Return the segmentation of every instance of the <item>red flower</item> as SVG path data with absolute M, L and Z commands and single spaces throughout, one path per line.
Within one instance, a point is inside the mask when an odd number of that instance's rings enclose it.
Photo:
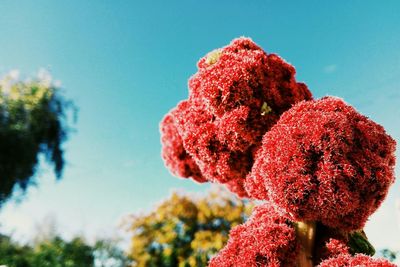
M 246 175 L 250 172 L 254 159 L 254 153 L 261 143 L 262 137 L 276 122 L 281 114 L 299 101 L 311 99 L 311 94 L 304 84 L 295 82 L 295 69 L 276 55 L 267 55 L 264 51 L 248 38 L 240 38 L 235 40 L 229 45 L 219 50 L 210 53 L 198 61 L 198 71 L 189 81 L 189 99 L 182 102 L 170 114 L 174 125 L 178 130 L 178 134 L 182 140 L 184 150 L 194 161 L 199 168 L 203 178 L 213 182 L 225 183 L 234 192 L 241 196 L 248 196 L 243 186 Z M 162 149 L 169 155 L 180 154 L 182 149 L 180 144 L 176 143 L 177 153 L 165 138 L 161 140 L 164 146 L 170 146 Z M 172 168 L 183 168 L 179 165 L 170 164 L 166 161 L 167 165 L 174 174 L 183 173 Z M 164 159 L 173 158 L 164 156 Z
M 291 266 L 295 266 L 299 245 L 296 239 L 296 233 L 292 223 L 283 216 L 275 211 L 271 205 L 267 203 L 255 208 L 252 215 L 247 222 L 232 229 L 230 233 L 230 238 L 226 246 L 220 251 L 218 255 L 211 259 L 208 267 L 246 267 L 253 266 L 268 267 Z
M 350 249 L 349 242 L 349 233 L 344 232 L 339 229 L 335 229 L 327 227 L 319 223 L 318 222 L 316 230 L 317 234 L 315 238 L 313 259 L 315 266 L 322 261 L 322 260 L 338 256 L 344 254 L 349 254 L 354 252 Z
M 396 265 L 389 262 L 389 261 L 382 259 L 375 259 L 371 257 L 362 254 L 358 254 L 354 256 L 352 256 L 348 254 L 344 254 L 335 258 L 331 258 L 324 261 L 318 266 L 321 267 L 359 267 L 363 266 L 374 267 L 396 267 Z
M 395 266 L 385 260 L 377 260 L 361 254 L 352 257 L 349 253 L 366 252 L 353 244 L 355 235 L 363 232 L 351 232 L 363 227 L 367 219 L 379 206 L 387 194 L 388 188 L 394 182 L 395 142 L 382 127 L 361 114 L 338 98 L 328 97 L 313 101 L 307 85 L 295 81 L 295 68 L 276 55 L 267 54 L 250 39 L 240 37 L 227 46 L 209 53 L 198 62 L 198 72 L 189 79 L 189 97 L 166 115 L 160 125 L 163 159 L 173 174 L 186 178 L 190 177 L 199 182 L 211 181 L 225 184 L 229 190 L 243 197 L 249 197 L 269 201 L 256 208 L 247 222 L 232 229 L 228 243 L 210 262 L 210 267 L 285 266 L 296 266 L 297 256 L 302 244 L 296 239 L 295 221 L 315 221 L 317 226 L 313 259 L 315 265 L 321 262 L 321 267 L 363 266 L 390 267 Z
M 387 194 L 389 186 L 394 182 L 395 142 L 391 137 L 386 134 L 384 128 L 358 113 L 355 109 L 345 103 L 340 99 L 332 97 L 327 97 L 316 101 L 301 102 L 282 115 L 278 123 L 264 136 L 262 147 L 259 151 L 248 182 L 249 190 L 254 197 L 269 199 L 282 209 L 289 213 L 292 219 L 298 221 L 319 221 L 328 226 L 345 230 L 361 229 L 370 215 L 377 209 Z M 257 192 L 256 184 L 262 187 Z
M 186 151 L 183 146 L 182 140 L 173 122 L 172 116 L 169 114 L 165 116 L 160 125 L 161 136 L 161 140 L 163 144 L 162 155 L 166 165 L 172 173 L 177 176 L 186 178 L 191 177 L 195 180 L 199 182 L 204 182 L 206 181 L 202 176 L 200 171 L 197 165 L 192 158 Z

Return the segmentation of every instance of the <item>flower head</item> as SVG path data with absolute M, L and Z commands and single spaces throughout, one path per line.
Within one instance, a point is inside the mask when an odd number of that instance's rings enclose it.
M 226 267 L 233 266 L 237 267 L 260 266 L 268 267 L 289 266 L 295 266 L 297 254 L 299 248 L 299 244 L 296 240 L 296 231 L 292 223 L 284 216 L 275 211 L 269 203 L 265 203 L 255 208 L 251 216 L 247 222 L 232 229 L 230 233 L 230 238 L 226 246 L 220 251 L 218 255 L 211 259 L 208 267 Z
M 382 259 L 376 259 L 366 255 L 360 254 L 358 254 L 354 256 L 352 256 L 348 254 L 343 254 L 335 258 L 331 258 L 326 260 L 321 263 L 318 267 L 359 267 L 363 266 L 374 267 L 396 267 L 396 265 L 389 262 L 389 261 Z
M 174 174 L 183 173 L 174 169 L 180 166 L 168 163 L 166 155 L 181 154 L 182 147 L 198 167 L 203 178 L 209 181 L 227 184 L 228 188 L 240 196 L 248 196 L 243 186 L 244 181 L 252 166 L 255 152 L 261 143 L 262 137 L 276 122 L 281 114 L 299 101 L 311 99 L 311 94 L 306 85 L 295 81 L 295 68 L 276 55 L 266 53 L 249 38 L 240 38 L 232 41 L 230 45 L 209 53 L 198 62 L 198 72 L 189 79 L 189 98 L 183 101 L 168 114 L 182 141 L 182 146 L 170 146 L 166 136 L 162 138 L 163 146 L 164 157 L 168 166 Z M 173 152 L 172 147 L 180 148 L 178 152 Z
M 385 132 L 384 128 L 359 113 L 353 108 L 340 99 L 332 97 L 326 97 L 319 100 L 301 102 L 282 115 L 277 124 L 264 136 L 262 147 L 258 152 L 248 184 L 254 196 L 271 200 L 280 208 L 290 214 L 293 220 L 308 221 L 319 221 L 328 226 L 345 230 L 355 230 L 363 227 L 367 219 L 379 206 L 387 194 L 389 186 L 394 182 L 395 141 Z M 260 189 L 253 186 L 258 185 Z
M 197 165 L 192 158 L 186 151 L 183 146 L 182 138 L 180 136 L 173 122 L 173 117 L 168 113 L 164 118 L 160 124 L 161 138 L 163 144 L 162 153 L 162 157 L 165 163 L 172 173 L 177 176 L 186 178 L 191 177 L 195 180 L 199 182 L 204 182 L 206 181 L 202 176 L 200 171 Z

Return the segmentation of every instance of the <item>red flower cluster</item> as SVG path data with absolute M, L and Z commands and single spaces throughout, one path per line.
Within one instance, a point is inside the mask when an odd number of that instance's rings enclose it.
M 296 234 L 296 223 L 291 221 L 287 216 L 276 211 L 272 203 L 266 202 L 255 208 L 251 216 L 247 222 L 232 229 L 230 233 L 230 237 L 227 245 L 220 251 L 218 255 L 211 259 L 208 267 L 228 267 L 232 266 L 239 267 L 258 266 L 263 267 L 286 266 L 297 266 L 296 262 L 299 249 L 302 244 L 299 243 Z M 351 250 L 348 244 L 349 240 L 347 234 L 341 231 L 318 224 L 317 230 L 318 234 L 315 241 L 314 263 L 317 264 L 327 259 L 339 256 L 343 254 L 350 254 Z
M 347 244 L 347 242 L 342 239 L 329 238 L 328 241 L 326 241 L 322 247 L 317 245 L 317 249 L 324 251 L 324 253 L 320 255 L 320 259 L 325 259 L 329 258 L 333 256 L 338 256 L 342 254 L 350 254 L 349 252 L 349 248 Z
M 166 116 L 161 123 L 162 157 L 173 174 L 201 182 L 208 181 L 222 183 L 238 195 L 268 201 L 256 208 L 247 222 L 232 229 L 227 246 L 209 262 L 211 267 L 284 266 L 297 266 L 298 261 L 305 265 L 309 255 L 313 253 L 313 264 L 321 263 L 321 267 L 348 266 L 393 267 L 389 262 L 375 259 L 359 254 L 353 257 L 349 253 L 373 253 L 363 233 L 355 230 L 362 229 L 367 219 L 380 205 L 394 181 L 395 142 L 382 127 L 359 113 L 340 99 L 331 96 L 314 101 L 306 85 L 295 81 L 295 69 L 276 55 L 266 53 L 248 38 L 238 38 L 226 47 L 211 52 L 198 62 L 198 71 L 189 81 L 189 98 L 183 101 Z M 318 228 L 314 242 L 315 248 L 310 254 L 310 246 L 302 246 L 303 236 L 296 236 L 296 228 L 302 225 L 295 221 L 313 221 Z M 354 245 L 354 240 L 361 242 L 363 246 Z
M 208 267 L 229 267 L 233 266 L 237 267 L 262 266 L 276 267 L 285 266 L 295 266 L 299 245 L 296 239 L 296 231 L 292 223 L 283 216 L 277 213 L 270 204 L 264 204 L 255 208 L 252 215 L 245 224 L 233 228 L 230 233 L 230 238 L 227 245 L 220 251 L 218 255 L 211 259 Z
M 171 171 L 174 175 L 182 177 L 191 177 L 195 180 L 199 182 L 204 182 L 206 181 L 202 176 L 200 171 L 197 165 L 192 158 L 186 151 L 183 146 L 183 142 L 181 137 L 178 132 L 173 122 L 172 116 L 168 114 L 163 120 L 160 127 L 161 133 L 161 140 L 163 145 L 162 156 L 167 166 Z
M 190 98 L 182 102 L 164 118 L 161 124 L 163 151 L 163 157 L 167 166 L 173 174 L 185 177 L 191 177 L 198 181 L 209 181 L 227 184 L 228 188 L 240 196 L 248 196 L 243 186 L 245 177 L 251 169 L 256 149 L 260 146 L 262 137 L 276 122 L 281 114 L 299 101 L 311 99 L 311 94 L 305 84 L 295 82 L 295 69 L 276 55 L 272 54 L 268 55 L 250 39 L 241 38 L 235 40 L 228 46 L 210 53 L 200 60 L 198 64 L 198 72 L 189 80 Z M 174 141 L 169 140 L 172 136 Z
M 253 197 L 271 200 L 280 208 L 290 214 L 292 219 L 298 221 L 319 221 L 328 226 L 345 230 L 361 229 L 370 215 L 377 209 L 386 195 L 389 187 L 394 181 L 395 141 L 385 133 L 384 128 L 358 113 L 355 109 L 345 103 L 340 99 L 332 97 L 326 97 L 319 100 L 303 102 L 298 104 L 283 114 L 275 126 L 264 136 L 262 146 L 257 155 L 248 184 Z
M 356 252 L 349 247 L 351 243 L 349 239 L 349 233 L 344 232 L 339 229 L 335 229 L 331 228 L 325 226 L 318 222 L 316 229 L 317 234 L 315 238 L 313 258 L 313 261 L 315 265 L 319 264 L 322 261 L 329 258 L 336 257 L 343 254 L 348 254 Z
M 375 259 L 371 257 L 362 254 L 358 254 L 354 256 L 352 256 L 348 254 L 344 254 L 335 258 L 331 258 L 324 261 L 318 266 L 321 267 L 359 267 L 363 266 L 367 267 L 396 267 L 396 265 L 389 262 L 389 261 L 382 259 Z

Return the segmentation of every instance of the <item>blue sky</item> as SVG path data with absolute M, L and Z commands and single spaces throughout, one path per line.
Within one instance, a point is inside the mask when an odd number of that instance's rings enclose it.
M 177 1 L 22 1 L 2 0 L 0 6 L 0 74 L 18 68 L 24 76 L 34 75 L 40 67 L 47 69 L 55 79 L 61 80 L 67 97 L 74 100 L 80 110 L 76 130 L 65 145 L 68 164 L 62 180 L 57 183 L 45 164 L 37 177 L 39 186 L 29 190 L 22 203 L 10 202 L 0 212 L 0 231 L 13 232 L 16 237 L 23 239 L 48 217 L 54 217 L 65 234 L 82 233 L 89 236 L 101 235 L 111 231 L 124 214 L 147 210 L 164 198 L 175 188 L 191 191 L 205 191 L 208 187 L 172 177 L 164 167 L 160 155 L 158 123 L 166 112 L 187 96 L 187 80 L 196 70 L 196 61 L 209 51 L 227 44 L 235 37 L 249 36 L 268 52 L 277 53 L 297 68 L 297 80 L 306 82 L 316 97 L 335 95 L 341 97 L 360 111 L 385 127 L 396 140 L 400 141 L 400 15 L 400 2 L 387 0 L 383 4 L 377 1 L 254 1 L 197 1 L 193 0 Z M 400 198 L 399 181 L 391 189 L 389 197 L 378 213 L 371 218 L 366 230 L 372 241 L 379 247 L 385 246 L 400 247 L 400 230 L 395 211 L 395 201 Z

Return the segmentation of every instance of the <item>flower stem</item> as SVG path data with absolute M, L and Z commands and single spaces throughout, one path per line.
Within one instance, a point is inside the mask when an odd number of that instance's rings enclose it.
M 300 250 L 298 257 L 298 266 L 301 267 L 313 267 L 313 254 L 314 246 L 316 231 L 316 223 L 313 221 L 309 222 L 297 222 L 296 225 L 296 232 L 297 238 L 301 245 Z

